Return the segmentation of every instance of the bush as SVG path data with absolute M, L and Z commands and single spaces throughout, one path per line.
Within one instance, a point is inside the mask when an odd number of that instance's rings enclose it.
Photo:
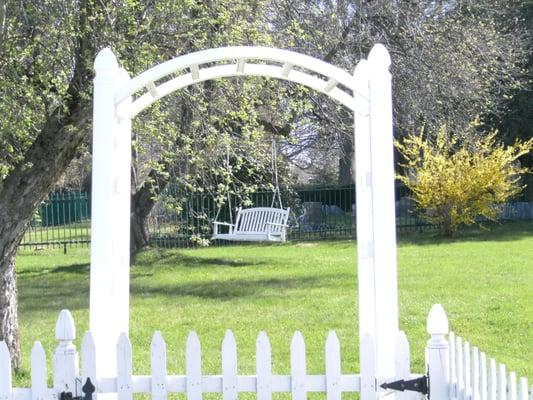
M 533 139 L 523 142 L 516 141 L 513 146 L 506 146 L 496 141 L 496 131 L 484 136 L 473 134 L 468 136 L 468 140 L 460 140 L 449 132 L 444 125 L 438 130 L 431 141 L 424 133 L 408 136 L 401 141 L 396 141 L 395 145 L 405 159 L 405 163 L 401 165 L 406 173 L 397 177 L 413 192 L 413 197 L 422 213 L 422 217 L 428 222 L 441 225 L 445 236 L 453 236 L 460 225 L 475 224 L 477 217 L 484 217 L 493 221 L 498 215 L 499 206 L 522 191 L 523 187 L 520 183 L 520 175 L 530 171 L 520 165 L 518 158 L 533 150 Z

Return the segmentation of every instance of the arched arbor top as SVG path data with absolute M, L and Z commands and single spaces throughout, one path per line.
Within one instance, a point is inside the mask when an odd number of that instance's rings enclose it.
M 115 106 L 119 105 L 131 96 L 137 95 L 129 106 L 121 114 L 131 118 L 159 99 L 175 91 L 196 83 L 213 79 L 236 76 L 261 76 L 290 81 L 301 84 L 323 93 L 338 101 L 350 109 L 355 110 L 354 96 L 360 96 L 367 100 L 366 96 L 357 92 L 354 75 L 339 68 L 313 57 L 286 50 L 264 47 L 254 47 L 238 46 L 236 47 L 225 47 L 200 51 L 177 57 L 154 67 L 125 82 L 115 91 Z M 105 49 L 100 52 L 95 62 L 96 71 L 112 69 L 116 68 L 117 62 L 111 50 Z M 390 60 L 384 46 L 376 45 L 370 55 L 369 61 L 373 53 L 380 58 L 385 57 L 385 63 L 380 63 L 388 67 Z

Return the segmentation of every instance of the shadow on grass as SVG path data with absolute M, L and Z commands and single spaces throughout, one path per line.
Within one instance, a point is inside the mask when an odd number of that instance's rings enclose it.
M 26 280 L 19 284 L 19 309 L 21 313 L 26 312 L 56 310 L 67 309 L 72 310 L 87 309 L 89 305 L 89 287 L 88 280 L 79 281 L 79 279 L 75 280 L 64 277 L 53 281 L 44 281 L 37 279 Z
M 224 279 L 202 282 L 190 282 L 161 285 L 151 285 L 149 276 L 145 282 L 137 280 L 131 282 L 131 294 L 132 298 L 155 297 L 179 298 L 192 297 L 223 301 L 246 298 L 284 298 L 288 290 L 322 287 L 338 286 L 339 281 L 351 282 L 354 278 L 349 274 L 330 274 L 330 275 L 257 279 L 251 278 L 230 280 Z M 72 271 L 80 274 L 87 271 L 87 265 L 82 264 L 58 268 L 54 274 L 47 274 L 46 280 L 41 276 L 28 276 L 20 281 L 19 296 L 20 312 L 33 312 L 54 309 L 60 310 L 66 308 L 71 310 L 84 309 L 88 308 L 89 291 L 87 275 L 83 277 L 79 275 L 72 276 L 65 275 L 61 272 Z
M 135 266 L 140 268 L 154 265 L 155 263 L 169 267 L 181 266 L 184 267 L 244 267 L 264 265 L 264 261 L 253 260 L 248 255 L 246 259 L 242 258 L 238 258 L 238 253 L 234 259 L 219 257 L 197 257 L 176 252 L 177 251 L 163 251 L 157 250 L 155 251 L 151 251 L 148 257 L 136 257 L 134 262 Z
M 493 241 L 505 241 L 520 240 L 529 237 L 533 237 L 533 221 L 515 221 L 517 222 L 494 223 L 485 223 L 484 228 L 474 227 L 466 227 L 458 231 L 455 237 L 451 238 L 443 236 L 441 233 L 435 231 L 429 232 L 400 232 L 398 236 L 400 244 L 417 245 L 434 245 L 456 243 L 460 242 Z
M 316 287 L 321 287 L 338 286 L 338 280 L 350 281 L 354 277 L 349 274 L 336 274 L 334 275 L 308 276 L 288 278 L 250 279 L 219 280 L 215 281 L 177 284 L 162 286 L 152 286 L 142 285 L 134 282 L 131 286 L 131 292 L 133 297 L 139 296 L 186 297 L 195 297 L 207 299 L 226 301 L 232 300 L 238 298 L 247 298 L 251 297 L 256 298 L 283 298 L 285 290 L 302 289 L 308 289 Z
M 89 264 L 85 263 L 81 264 L 74 264 L 63 266 L 56 267 L 51 269 L 40 269 L 42 270 L 35 269 L 31 269 L 23 270 L 16 273 L 20 277 L 24 277 L 28 276 L 35 277 L 44 275 L 60 273 L 79 274 L 87 275 L 89 272 Z

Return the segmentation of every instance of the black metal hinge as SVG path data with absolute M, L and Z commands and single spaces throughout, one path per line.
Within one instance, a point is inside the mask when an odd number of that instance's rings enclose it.
M 398 391 L 405 391 L 405 390 L 417 392 L 424 394 L 428 394 L 429 390 L 428 389 L 428 377 L 424 375 L 420 377 L 409 380 L 403 380 L 403 379 L 388 383 L 383 383 L 380 388 L 386 389 L 390 389 Z
M 61 392 L 59 398 L 59 400 L 92 400 L 92 396 L 95 390 L 95 386 L 91 382 L 90 378 L 87 378 L 86 383 L 83 385 L 82 390 L 83 394 L 84 392 L 84 396 L 73 396 L 72 392 Z

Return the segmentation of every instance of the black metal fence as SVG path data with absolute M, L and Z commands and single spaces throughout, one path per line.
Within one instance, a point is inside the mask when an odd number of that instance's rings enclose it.
M 288 240 L 314 240 L 318 239 L 355 237 L 356 229 L 355 194 L 354 185 L 341 186 L 302 188 L 291 191 L 282 191 L 281 195 L 283 207 L 291 207 Z M 150 224 L 151 240 L 153 244 L 162 247 L 184 247 L 200 242 L 211 235 L 211 224 L 215 219 L 220 222 L 234 222 L 236 207 L 240 205 L 244 207 L 270 207 L 273 203 L 273 192 L 257 192 L 250 195 L 248 201 L 243 204 L 232 196 L 231 207 L 226 203 L 220 210 L 215 204 L 211 195 L 204 194 L 189 194 L 181 192 L 174 192 L 169 196 L 182 199 L 181 206 L 178 210 L 167 209 L 162 201 L 152 213 Z M 436 227 L 427 224 L 417 216 L 413 201 L 406 197 L 407 193 L 404 187 L 398 185 L 396 196 L 399 200 L 397 204 L 397 226 L 399 230 L 414 229 L 435 229 Z M 218 241 L 214 244 L 222 245 L 228 242 Z M 280 206 L 276 200 L 275 206 Z
M 356 237 L 355 189 L 353 185 L 342 186 L 301 188 L 281 193 L 283 207 L 291 207 L 289 240 L 309 240 Z M 235 215 L 233 208 L 241 204 L 235 197 L 231 199 L 232 206 L 217 207 L 212 196 L 205 194 L 168 191 L 165 197 L 177 200 L 172 202 L 161 200 L 152 211 L 149 222 L 151 241 L 154 246 L 167 247 L 189 247 L 204 243 L 211 235 L 211 227 L 214 220 L 230 222 Z M 84 192 L 52 193 L 37 211 L 20 245 L 33 247 L 54 246 L 72 246 L 87 245 L 90 241 L 90 196 Z M 402 185 L 396 185 L 396 222 L 398 231 L 420 231 L 437 229 L 438 227 L 428 224 L 418 215 L 414 202 L 410 198 L 407 188 Z M 529 179 L 528 189 L 522 193 L 521 197 L 503 207 L 500 217 L 506 220 L 533 219 L 533 193 L 528 192 L 533 186 L 533 179 Z M 248 201 L 242 206 L 271 206 L 273 198 L 272 192 L 257 192 L 250 195 Z M 216 241 L 210 244 L 218 245 L 227 244 L 227 242 Z

